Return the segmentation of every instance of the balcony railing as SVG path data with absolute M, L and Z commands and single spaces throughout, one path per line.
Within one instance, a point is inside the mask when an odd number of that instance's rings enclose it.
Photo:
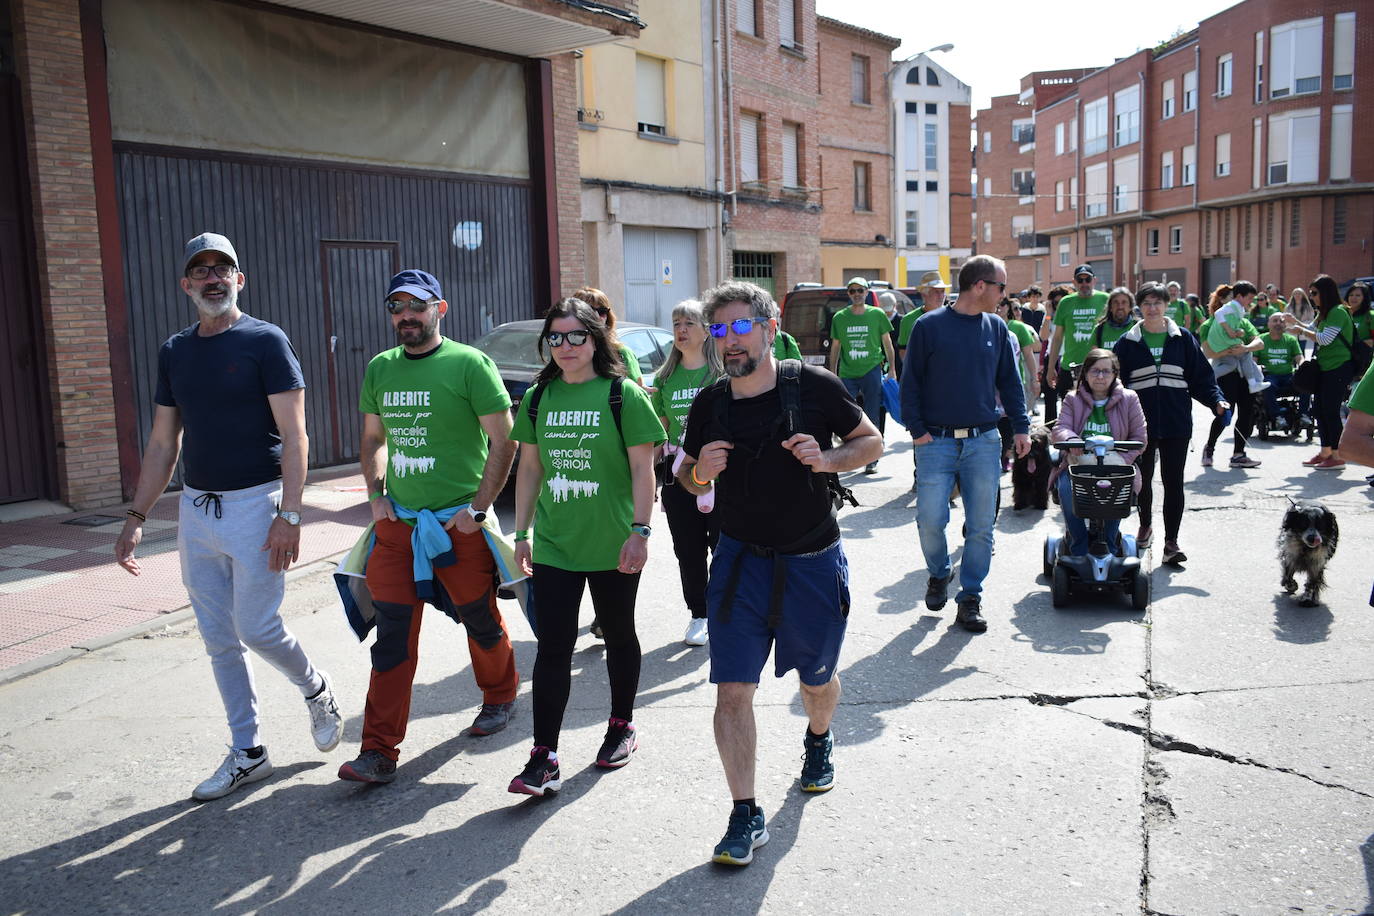
M 1013 130 L 1012 139 L 1013 143 L 1019 145 L 1034 142 L 1035 138 L 1035 129 L 1034 125 L 1029 125 L 1016 128 Z
M 1048 235 L 1037 233 L 1020 233 L 1017 237 L 1019 253 L 1024 253 L 1038 249 L 1043 249 L 1048 250 L 1050 244 Z

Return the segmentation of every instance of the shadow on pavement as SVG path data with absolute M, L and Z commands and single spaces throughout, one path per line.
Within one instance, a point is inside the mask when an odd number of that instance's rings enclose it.
M 1301 607 L 1293 596 L 1278 594 L 1272 599 L 1275 607 L 1273 632 L 1277 639 L 1293 644 L 1302 645 L 1321 643 L 1328 639 L 1334 616 L 1325 604 L 1314 607 Z
M 1097 631 L 1106 625 L 1123 621 L 1140 621 L 1144 614 L 1131 608 L 1124 595 L 1095 595 L 1074 593 L 1067 608 L 1053 608 L 1047 590 L 1029 593 L 1014 604 L 1011 622 L 1018 632 L 1013 641 L 1030 643 L 1034 651 L 1055 654 L 1092 655 L 1104 653 L 1111 640 L 1109 634 Z

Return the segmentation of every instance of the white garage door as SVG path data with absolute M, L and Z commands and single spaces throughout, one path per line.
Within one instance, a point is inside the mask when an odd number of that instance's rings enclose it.
M 672 307 L 684 299 L 697 297 L 700 291 L 698 286 L 697 233 L 692 230 L 661 229 L 626 226 L 623 231 L 626 290 L 624 319 L 670 328 Z

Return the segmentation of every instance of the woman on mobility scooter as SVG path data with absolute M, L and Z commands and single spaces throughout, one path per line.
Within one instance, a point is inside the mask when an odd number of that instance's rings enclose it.
M 1146 419 L 1138 395 L 1121 384 L 1119 363 L 1115 353 L 1097 347 L 1089 352 L 1079 370 L 1075 389 L 1066 396 L 1051 438 L 1053 443 L 1087 438 L 1094 435 L 1107 435 L 1116 440 L 1146 441 L 1147 433 Z M 1051 486 L 1057 486 L 1064 514 L 1068 540 L 1066 554 L 1073 556 L 1087 556 L 1089 546 L 1086 523 L 1074 513 L 1067 467 L 1083 458 L 1082 450 L 1068 450 L 1051 472 Z M 1119 540 L 1120 518 L 1105 521 L 1106 542 L 1115 549 Z M 1116 451 L 1106 459 L 1109 464 L 1131 465 L 1140 454 L 1140 450 L 1122 453 Z M 1136 469 L 1132 492 L 1139 493 L 1141 488 L 1141 474 Z M 1087 460 L 1096 461 L 1090 454 Z

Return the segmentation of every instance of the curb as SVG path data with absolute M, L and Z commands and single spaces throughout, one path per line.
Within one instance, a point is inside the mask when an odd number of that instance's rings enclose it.
M 162 614 L 155 618 L 114 631 L 41 656 L 0 671 L 0 686 L 4 686 L 130 639 L 141 638 L 153 633 L 194 623 L 194 610 L 188 604 Z M 333 570 L 349 551 L 345 550 L 290 570 L 286 574 L 286 583 Z

